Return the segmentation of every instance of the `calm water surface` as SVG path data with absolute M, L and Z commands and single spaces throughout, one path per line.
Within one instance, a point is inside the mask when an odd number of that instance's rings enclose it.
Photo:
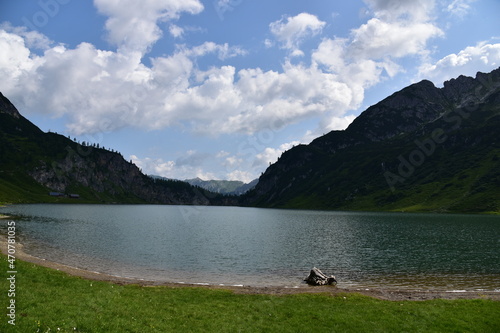
M 25 246 L 25 251 L 33 255 L 77 267 L 114 275 L 173 282 L 263 286 L 267 285 L 298 286 L 313 266 L 320 268 L 324 273 L 336 275 L 340 287 L 372 287 L 455 290 L 500 290 L 500 217 L 494 216 L 342 212 L 284 210 L 230 207 L 203 207 L 136 205 L 18 205 L 1 208 L 0 213 L 21 216 L 16 222 L 18 237 Z M 6 221 L 0 220 L 0 227 L 5 233 Z

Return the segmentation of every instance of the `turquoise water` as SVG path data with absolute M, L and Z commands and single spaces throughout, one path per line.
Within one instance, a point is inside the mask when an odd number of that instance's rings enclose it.
M 25 251 L 33 255 L 77 267 L 115 275 L 153 280 L 175 282 L 266 286 L 264 285 L 298 286 L 314 265 L 325 273 L 336 275 L 340 287 L 372 287 L 454 290 L 500 290 L 500 216 L 343 212 L 284 210 L 232 207 L 164 206 L 146 205 L 19 205 L 0 208 L 0 213 L 21 216 L 16 222 L 18 239 L 25 244 Z M 0 220 L 1 228 L 5 230 L 7 222 Z

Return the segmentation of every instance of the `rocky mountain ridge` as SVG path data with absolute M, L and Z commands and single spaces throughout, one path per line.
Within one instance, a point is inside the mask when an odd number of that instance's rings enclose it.
M 406 87 L 367 109 L 344 131 L 333 131 L 312 141 L 309 145 L 299 145 L 284 153 L 277 162 L 269 167 L 260 178 L 256 188 L 243 198 L 244 204 L 271 207 L 379 210 L 484 211 L 499 211 L 500 183 L 498 157 L 500 153 L 497 127 L 500 123 L 500 68 L 489 73 L 478 73 L 475 78 L 461 76 L 444 83 L 443 88 L 436 88 L 432 82 L 425 80 Z
M 186 182 L 194 186 L 198 186 L 212 192 L 230 195 L 240 195 L 245 193 L 255 187 L 255 186 L 259 179 L 254 180 L 249 183 L 245 183 L 241 181 L 227 180 L 205 180 L 198 178 L 193 179 L 189 179 L 183 180 Z

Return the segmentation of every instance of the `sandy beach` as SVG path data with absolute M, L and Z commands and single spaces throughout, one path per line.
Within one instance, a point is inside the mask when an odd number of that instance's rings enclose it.
M 405 290 L 401 290 L 381 287 L 376 289 L 362 289 L 352 288 L 350 289 L 333 286 L 325 286 L 313 287 L 305 285 L 297 288 L 282 287 L 228 286 L 192 284 L 151 281 L 115 276 L 82 269 L 47 260 L 33 256 L 24 252 L 22 243 L 16 242 L 16 250 L 15 254 L 16 260 L 20 260 L 64 272 L 70 275 L 80 277 L 85 279 L 108 282 L 120 285 L 133 284 L 148 287 L 164 286 L 174 288 L 193 287 L 200 288 L 219 289 L 230 290 L 236 293 L 253 294 L 260 294 L 283 295 L 302 293 L 324 293 L 332 295 L 336 295 L 348 293 L 359 293 L 368 296 L 384 300 L 398 301 L 405 300 L 411 300 L 418 301 L 436 299 L 490 299 L 500 301 L 500 292 L 486 291 L 458 291 L 454 292 L 430 290 L 431 291 Z M 0 246 L 3 254 L 7 255 L 7 239 L 5 235 L 0 235 Z

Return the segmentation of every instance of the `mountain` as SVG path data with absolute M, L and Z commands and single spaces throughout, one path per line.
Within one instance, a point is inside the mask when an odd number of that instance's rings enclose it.
M 299 145 L 287 151 L 262 174 L 254 188 L 239 197 L 220 195 L 180 181 L 160 179 L 144 175 L 138 167 L 127 161 L 117 152 L 107 150 L 97 145 L 81 144 L 56 133 L 45 133 L 21 115 L 11 102 L 0 93 L 0 202 L 71 202 L 70 193 L 80 202 L 230 205 L 238 204 L 248 206 L 315 209 L 492 213 L 500 213 L 500 144 L 498 130 L 500 126 L 500 68 L 489 73 L 477 73 L 475 78 L 463 76 L 447 81 L 441 89 L 425 80 L 406 87 L 367 109 L 346 130 L 330 132 L 307 145 Z
M 198 186 L 212 192 L 224 194 L 235 195 L 240 195 L 252 189 L 256 184 L 259 180 L 255 180 L 247 184 L 241 181 L 217 180 L 203 180 L 197 177 L 198 178 L 183 180 L 186 182 L 194 186 Z
M 466 212 L 500 212 L 500 68 L 489 73 L 477 73 L 476 78 L 461 76 L 444 83 L 442 88 L 435 87 L 433 83 L 425 80 L 406 87 L 367 109 L 345 130 L 331 132 L 316 139 L 308 145 L 299 145 L 283 153 L 279 159 L 264 172 L 255 188 L 242 197 L 241 203 L 250 206 L 294 208 L 350 210 Z
M 69 198 L 70 194 L 81 202 L 104 203 L 143 203 L 166 204 L 194 204 L 198 205 L 219 204 L 228 204 L 228 199 L 180 181 L 153 179 L 143 174 L 137 166 L 125 160 L 120 153 L 107 150 L 96 145 L 81 144 L 55 133 L 45 133 L 21 115 L 11 102 L 0 93 L 0 202 L 16 203 L 21 202 L 62 202 L 74 200 Z

